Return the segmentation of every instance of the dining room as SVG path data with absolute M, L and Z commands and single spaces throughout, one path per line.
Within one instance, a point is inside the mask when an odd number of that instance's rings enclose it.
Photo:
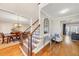
M 28 26 L 29 28 L 29 25 L 26 20 L 26 18 L 20 16 L 15 14 L 11 14 L 11 13 L 6 11 L 6 10 L 1 9 L 0 12 L 0 49 L 5 48 L 11 46 L 12 46 L 19 43 L 20 37 L 20 36 L 24 31 Z M 10 17 L 7 17 L 8 16 Z M 22 20 L 21 21 L 21 19 L 22 19 Z M 29 21 L 29 23 L 30 23 L 30 22 Z
M 0 19 L 0 49 L 13 45 L 18 44 L 20 39 L 20 35 L 24 32 L 23 31 L 30 25 L 24 24 L 15 23 L 3 20 L 2 22 Z

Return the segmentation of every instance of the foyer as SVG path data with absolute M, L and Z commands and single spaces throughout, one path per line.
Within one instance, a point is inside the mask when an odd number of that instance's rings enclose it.
M 54 42 L 51 44 L 51 48 L 50 45 L 49 43 L 46 47 L 45 45 L 45 48 L 40 51 L 36 54 L 33 56 L 79 56 L 79 41 L 74 41 L 76 42 L 70 42 L 72 43 L 68 44 L 64 42 L 58 43 Z M 0 56 L 24 56 L 24 55 L 19 48 L 20 45 L 16 44 L 18 45 L 14 45 L 3 49 L 0 49 Z M 15 53 L 15 51 L 16 51 L 16 52 Z
M 0 2 L 0 56 L 79 56 L 79 19 L 78 21 L 79 17 L 79 8 L 78 3 L 9 3 L 11 4 L 6 3 L 2 3 L 2 5 Z

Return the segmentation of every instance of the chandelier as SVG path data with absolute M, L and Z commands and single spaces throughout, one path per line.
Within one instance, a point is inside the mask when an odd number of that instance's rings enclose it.
M 22 24 L 17 23 L 13 25 L 15 26 L 14 27 L 18 28 L 22 27 Z

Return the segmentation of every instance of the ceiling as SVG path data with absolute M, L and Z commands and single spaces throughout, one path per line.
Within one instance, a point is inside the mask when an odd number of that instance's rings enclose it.
M 79 12 L 79 3 L 50 3 L 43 8 L 41 9 L 45 12 L 47 12 L 45 13 L 52 17 L 62 17 L 71 15 L 76 14 L 78 14 Z
M 19 22 L 24 23 L 28 23 L 29 25 L 29 22 L 33 19 L 38 19 L 38 17 L 39 13 L 38 15 L 39 8 L 37 4 L 38 3 L 0 3 L 0 10 L 1 8 L 0 13 L 0 20 L 2 21 L 6 21 L 10 22 L 8 21 L 13 22 L 11 21 L 16 22 L 18 18 L 19 20 L 20 18 Z M 10 12 L 10 13 L 9 14 L 9 12 Z M 21 18 L 21 16 L 22 16 L 22 17 Z

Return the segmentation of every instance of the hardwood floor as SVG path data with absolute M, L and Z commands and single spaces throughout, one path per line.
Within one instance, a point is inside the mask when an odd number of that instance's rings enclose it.
M 49 43 L 43 50 L 42 50 L 38 53 L 35 55 L 40 56 L 79 56 L 79 41 L 75 41 L 69 44 L 64 43 L 66 42 L 57 43 L 53 42 L 51 45 L 51 47 Z
M 33 56 L 79 56 L 79 41 L 78 40 L 76 41 L 71 41 L 67 40 L 68 38 L 67 39 L 66 37 L 66 42 L 59 42 L 61 43 L 52 42 L 51 46 L 49 43 L 46 47 L 45 47 L 39 52 L 37 54 L 33 54 Z M 15 44 L 17 45 L 11 46 L 6 48 L 0 49 L 0 56 L 23 56 L 23 55 L 19 47 L 19 44 Z
M 15 42 L 10 42 L 7 44 L 8 43 L 3 43 L 3 45 L 0 41 L 0 49 L 6 48 L 12 46 L 16 45 L 20 43 L 21 42 L 17 41 Z
M 0 50 L 0 56 L 23 56 L 23 55 L 19 47 L 19 44 L 9 47 L 1 49 Z

